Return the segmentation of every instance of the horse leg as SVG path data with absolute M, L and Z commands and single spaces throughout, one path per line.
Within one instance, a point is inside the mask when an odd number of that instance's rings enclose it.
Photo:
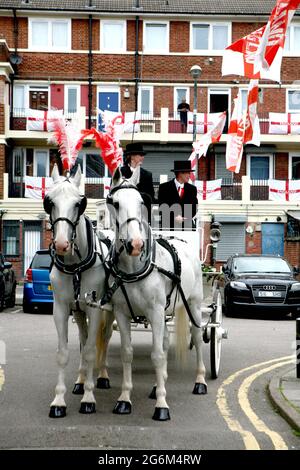
M 78 395 L 84 395 L 84 385 L 86 374 L 86 365 L 83 359 L 83 348 L 86 343 L 87 338 L 88 334 L 88 329 L 85 312 L 79 311 L 73 311 L 73 315 L 78 327 L 79 332 L 80 348 L 80 360 L 78 373 L 79 373 L 74 386 L 72 393 Z
M 66 405 L 64 397 L 66 391 L 65 380 L 65 368 L 68 362 L 69 357 L 68 346 L 68 326 L 69 310 L 68 308 L 64 309 L 54 304 L 54 314 L 53 314 L 58 336 L 57 365 L 58 363 L 58 381 L 55 390 L 55 397 L 50 406 L 49 417 L 54 418 L 66 417 Z
M 132 407 L 130 397 L 132 389 L 132 370 L 133 350 L 131 342 L 131 335 L 130 326 L 131 328 L 130 318 L 126 317 L 122 312 L 115 312 L 116 317 L 120 331 L 121 341 L 121 356 L 123 371 L 122 392 L 118 399 L 116 404 L 113 410 L 113 413 L 118 414 L 130 414 Z
M 153 345 L 151 357 L 156 373 L 156 404 L 154 413 L 152 418 L 155 420 L 164 421 L 170 419 L 169 407 L 166 401 L 166 395 L 165 382 L 167 378 L 167 353 L 166 346 L 168 345 L 164 314 L 164 307 L 158 312 L 156 312 L 156 316 L 152 318 L 151 322 L 153 339 Z
M 207 384 L 205 380 L 205 375 L 206 371 L 205 366 L 203 361 L 202 348 L 203 340 L 202 329 L 197 327 L 192 324 L 191 329 L 192 340 L 196 350 L 197 372 L 196 380 L 193 391 L 193 394 L 201 394 L 199 395 L 207 394 Z M 197 325 L 200 325 L 202 316 L 201 313 L 201 305 L 198 299 L 196 300 L 191 299 L 189 302 L 190 309 L 194 319 Z
M 96 343 L 97 351 L 97 367 L 99 371 L 97 379 L 97 388 L 102 389 L 110 389 L 110 383 L 107 368 L 108 366 L 107 361 L 107 353 L 109 341 L 112 335 L 113 330 L 112 325 L 113 325 L 114 317 L 113 312 L 104 310 L 103 313 L 103 319 L 101 320 L 97 335 Z
M 94 391 L 94 384 L 93 373 L 96 355 L 96 337 L 99 326 L 101 312 L 97 309 L 87 308 L 88 322 L 88 334 L 86 342 L 83 348 L 83 360 L 86 365 L 86 376 L 84 384 L 84 394 L 82 399 L 80 408 L 79 412 L 85 414 L 90 414 L 96 412 L 96 402 L 93 391 Z
M 168 377 L 167 368 L 168 353 L 169 347 L 169 332 L 167 327 L 167 323 L 165 321 L 165 326 L 163 340 L 163 349 L 165 357 L 165 367 L 163 371 L 164 379 L 166 383 Z M 149 398 L 152 399 L 156 399 L 156 392 L 157 384 L 155 384 L 152 389 L 149 395 Z

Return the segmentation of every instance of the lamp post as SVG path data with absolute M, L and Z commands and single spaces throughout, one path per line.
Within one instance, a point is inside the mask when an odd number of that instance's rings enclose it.
M 194 81 L 194 95 L 193 122 L 193 142 L 197 141 L 196 140 L 196 129 L 197 109 L 198 105 L 197 92 L 197 82 L 200 77 L 202 73 L 202 68 L 198 65 L 193 65 L 190 69 L 190 73 Z M 198 177 L 198 159 L 196 162 L 195 170 L 195 174 L 196 180 Z

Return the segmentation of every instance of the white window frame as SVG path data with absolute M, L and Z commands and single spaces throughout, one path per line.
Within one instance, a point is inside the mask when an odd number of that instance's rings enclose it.
M 68 115 L 68 109 L 69 105 L 68 101 L 68 90 L 71 89 L 75 89 L 77 90 L 76 103 L 76 113 L 78 113 L 80 105 L 80 101 L 81 97 L 80 96 L 80 92 L 81 88 L 80 85 L 65 85 L 64 90 L 64 114 L 67 115 Z
M 65 18 L 57 19 L 59 18 L 48 18 L 40 17 L 42 18 L 35 17 L 37 18 L 29 18 L 28 31 L 28 38 L 29 50 L 38 51 L 42 51 L 61 52 L 70 51 L 72 42 L 71 39 L 71 19 Z M 48 42 L 47 46 L 40 46 L 32 44 L 32 24 L 37 21 L 49 24 L 48 25 Z M 57 47 L 58 46 L 53 47 L 51 44 L 52 40 L 52 24 L 55 23 L 62 23 L 62 22 L 67 24 L 67 46 Z
M 205 52 L 213 52 L 216 54 L 223 55 L 223 50 L 219 49 L 213 49 L 212 44 L 213 46 L 213 26 L 228 26 L 227 35 L 227 44 L 228 46 L 231 42 L 232 30 L 232 26 L 231 22 L 216 22 L 194 21 L 190 23 L 190 53 L 194 54 L 205 55 Z M 206 25 L 209 27 L 208 38 L 208 49 L 194 49 L 193 44 L 193 25 Z
M 208 89 L 208 93 L 207 100 L 208 98 L 207 107 L 208 113 L 210 113 L 210 99 L 211 95 L 227 95 L 228 97 L 228 116 L 231 116 L 231 89 L 229 88 L 213 88 L 213 87 Z M 201 106 L 201 102 L 199 103 L 198 101 L 198 108 L 200 108 Z M 198 110 L 198 112 L 200 112 L 199 109 Z M 224 110 L 222 111 L 227 111 L 225 110 Z
M 153 95 L 154 97 L 153 90 L 153 86 L 139 86 L 138 95 L 138 110 L 141 114 L 142 113 L 141 104 L 142 99 L 141 101 L 142 90 L 149 90 L 150 94 L 150 100 L 149 113 L 149 117 L 152 117 L 153 113 Z
M 245 111 L 247 107 L 247 98 L 246 101 L 246 106 L 244 110 L 243 110 L 242 105 L 243 104 L 242 97 L 242 93 L 246 93 L 246 97 L 248 93 L 248 89 L 246 88 L 240 88 L 238 94 L 238 101 L 239 107 L 238 111 L 241 116 L 243 112 L 244 111 Z
M 250 172 L 251 166 L 251 157 L 268 157 L 269 159 L 269 174 L 268 179 L 272 179 L 274 174 L 274 156 L 271 154 L 251 154 L 251 153 L 246 155 L 246 174 L 251 178 Z
M 42 152 L 47 153 L 46 168 L 46 172 L 45 177 L 48 177 L 49 175 L 50 158 L 50 154 L 49 149 L 41 148 L 35 148 L 33 152 L 33 176 L 36 177 L 37 177 L 37 158 L 36 156 L 37 152 Z
M 15 82 L 13 93 L 15 93 L 15 87 L 23 87 L 23 94 L 24 100 L 23 98 L 24 106 L 24 110 L 30 109 L 30 102 L 29 97 L 30 91 L 42 91 L 42 90 L 48 93 L 48 104 L 47 102 L 48 110 L 50 105 L 51 99 L 50 95 L 51 89 L 48 85 L 40 84 L 42 85 L 36 84 L 24 84 Z M 15 104 L 15 100 L 14 99 L 13 106 L 15 108 L 16 108 Z
M 298 56 L 300 55 L 300 49 L 296 50 L 293 48 L 291 48 L 291 45 L 294 45 L 295 42 L 294 37 L 294 31 L 295 27 L 300 28 L 300 23 L 294 23 L 290 25 L 289 26 L 287 30 L 289 34 L 290 44 L 288 50 L 285 45 L 283 52 L 283 54 L 289 56 L 289 55 Z
M 299 93 L 299 97 L 300 95 L 300 88 L 287 88 L 286 91 L 286 113 L 300 113 L 300 100 L 299 103 L 299 110 L 290 110 L 289 107 L 289 92 L 293 92 L 295 91 Z
M 177 86 L 175 87 L 174 87 L 173 106 L 173 111 L 174 109 L 173 115 L 174 113 L 174 119 L 179 120 L 180 118 L 179 113 L 177 110 L 178 105 L 177 102 L 177 91 L 178 89 L 182 89 L 186 90 L 186 101 L 189 105 L 190 101 L 190 87 L 184 86 Z
M 103 19 L 101 20 L 100 21 L 100 52 L 103 53 L 119 53 L 126 52 L 127 48 L 127 21 L 125 20 Z M 121 48 L 119 49 L 105 48 L 104 45 L 104 26 L 105 24 L 109 25 L 110 24 L 119 24 L 123 25 L 123 41 L 122 39 L 123 44 Z
M 92 148 L 88 149 L 82 149 L 79 154 L 82 155 L 83 159 L 82 158 L 83 163 L 83 167 L 82 171 L 85 179 L 85 183 L 88 184 L 98 184 L 94 181 L 99 179 L 99 183 L 102 178 L 103 177 L 95 178 L 97 177 L 92 178 L 86 177 L 86 169 L 87 165 L 86 162 L 86 158 L 87 154 L 92 154 L 97 155 L 97 151 L 95 151 Z M 105 165 L 104 168 L 104 177 L 108 177 L 110 176 L 107 165 Z
M 170 31 L 170 23 L 167 21 L 160 21 L 156 20 L 152 21 L 151 20 L 147 20 L 143 22 L 143 52 L 147 54 L 157 54 L 161 55 L 170 53 L 169 52 L 169 48 L 170 38 L 169 39 Z M 158 24 L 165 25 L 166 27 L 166 43 L 165 48 L 161 48 L 155 49 L 147 48 L 146 39 L 146 31 L 148 23 L 150 25 L 154 24 Z
M 13 150 L 13 182 L 17 183 L 22 181 L 22 177 L 25 177 L 26 175 L 26 148 L 22 147 L 15 147 Z M 15 173 L 15 156 L 17 152 L 22 152 L 23 166 L 22 164 L 23 168 L 22 175 L 20 176 L 16 176 Z
M 296 157 L 299 158 L 300 158 L 300 153 L 289 153 L 288 164 L 288 179 L 291 180 L 292 178 L 292 159 Z

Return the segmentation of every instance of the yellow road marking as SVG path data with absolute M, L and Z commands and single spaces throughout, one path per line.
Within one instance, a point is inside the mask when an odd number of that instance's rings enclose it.
M 231 375 L 222 383 L 217 392 L 217 400 L 216 402 L 221 414 L 226 422 L 230 430 L 234 432 L 238 432 L 241 436 L 244 442 L 246 450 L 259 450 L 260 448 L 258 443 L 256 439 L 253 434 L 242 427 L 238 420 L 234 419 L 232 416 L 228 403 L 225 390 L 225 387 L 229 385 L 239 376 L 245 372 L 250 371 L 250 370 L 280 361 L 291 361 L 293 358 L 293 356 L 287 356 L 275 359 L 252 365 L 238 371 Z
M 270 438 L 274 446 L 275 450 L 288 450 L 288 447 L 284 441 L 279 434 L 269 429 L 265 424 L 256 414 L 251 407 L 248 397 L 249 388 L 254 380 L 260 376 L 272 370 L 293 362 L 291 360 L 278 363 L 258 371 L 254 373 L 245 379 L 241 385 L 238 392 L 238 397 L 240 405 L 242 409 L 248 418 L 259 432 L 264 433 Z
M 0 365 L 0 392 L 2 389 L 2 387 L 5 381 L 5 378 L 4 371 L 1 367 Z

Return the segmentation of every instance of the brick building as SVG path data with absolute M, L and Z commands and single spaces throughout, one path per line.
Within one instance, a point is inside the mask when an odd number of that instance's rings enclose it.
M 62 109 L 69 119 L 78 119 L 82 128 L 101 125 L 98 109 L 131 112 L 138 110 L 141 114 L 140 133 L 124 135 L 123 145 L 132 140 L 143 141 L 147 154 L 143 165 L 152 172 L 157 186 L 161 175 L 171 176 L 170 170 L 174 159 L 187 159 L 191 152 L 192 134 L 181 132 L 177 106 L 183 95 L 194 109 L 194 83 L 189 70 L 195 63 L 203 69 L 197 84 L 197 112 L 232 111 L 233 100 L 237 95 L 246 96 L 248 80 L 238 76 L 221 76 L 222 51 L 229 44 L 263 25 L 275 4 L 275 0 L 182 1 L 172 0 L 157 2 L 145 0 L 117 1 L 87 0 L 61 1 L 23 0 L 0 0 L 0 182 L 1 250 L 14 264 L 20 279 L 37 247 L 46 247 L 51 239 L 41 201 L 24 198 L 24 176 L 49 176 L 54 163 L 59 163 L 57 149 L 47 143 L 48 132 L 27 130 L 29 110 Z M 289 29 L 282 64 L 280 83 L 261 80 L 258 109 L 262 136 L 260 147 L 245 146 L 240 174 L 232 175 L 225 167 L 226 132 L 222 137 L 221 142 L 210 147 L 207 157 L 199 161 L 199 178 L 203 180 L 222 178 L 222 201 L 204 201 L 200 209 L 206 239 L 212 215 L 222 223 L 223 236 L 215 254 L 216 263 L 221 263 L 233 252 L 266 253 L 271 250 L 285 255 L 293 265 L 299 265 L 300 245 L 299 204 L 268 201 L 268 179 L 290 180 L 300 178 L 300 144 L 298 135 L 270 134 L 269 112 L 300 113 L 300 19 L 298 11 Z M 87 213 L 96 220 L 96 204 L 103 196 L 102 178 L 106 171 L 92 142 L 86 142 L 79 159 L 84 175 L 84 190 L 89 200 Z

